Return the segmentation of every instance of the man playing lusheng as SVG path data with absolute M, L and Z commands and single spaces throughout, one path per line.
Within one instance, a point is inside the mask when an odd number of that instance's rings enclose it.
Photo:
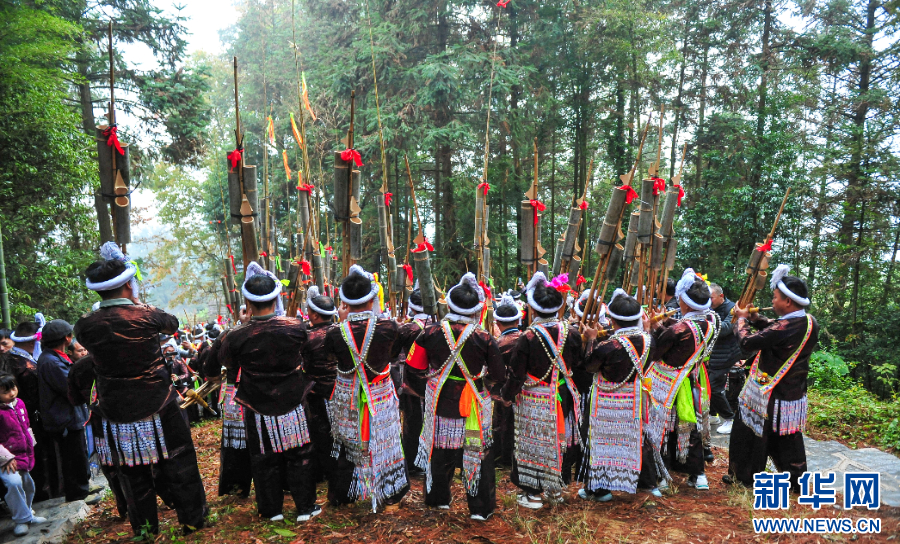
M 75 334 L 93 356 L 96 375 L 97 412 L 102 418 L 102 435 L 94 436 L 102 462 L 115 462 L 127 503 L 127 513 L 134 532 L 138 534 L 147 527 L 153 534 L 159 531 L 155 485 L 165 485 L 164 494 L 174 502 L 179 521 L 187 532 L 203 527 L 206 510 L 206 500 L 190 430 L 181 412 L 159 343 L 159 333 L 172 334 L 179 328 L 176 317 L 154 307 L 136 302 L 138 293 L 135 264 L 127 260 L 114 242 L 108 242 L 100 249 L 103 260 L 93 263 L 86 271 L 88 288 L 98 292 L 102 299 L 97 310 L 81 318 L 75 326 Z
M 777 470 L 790 472 L 791 488 L 799 490 L 798 479 L 807 469 L 803 437 L 807 416 L 807 379 L 810 357 L 818 344 L 818 322 L 804 310 L 810 303 L 807 285 L 800 278 L 787 275 L 790 267 L 782 264 L 777 267 L 771 277 L 770 286 L 773 291 L 772 306 L 779 319 L 771 320 L 741 308 L 735 308 L 735 314 L 738 318 L 737 334 L 741 347 L 746 351 L 759 351 L 751 366 L 750 374 L 740 395 L 739 406 L 740 418 L 735 421 L 729 444 L 729 475 L 724 477 L 726 482 L 735 479 L 746 486 L 752 486 L 754 473 L 765 471 L 767 458 L 771 457 Z

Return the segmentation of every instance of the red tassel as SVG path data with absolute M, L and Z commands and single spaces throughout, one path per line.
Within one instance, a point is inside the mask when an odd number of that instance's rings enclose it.
M 756 251 L 766 252 L 771 251 L 773 242 L 774 241 L 770 239 L 764 244 L 756 248 Z
M 393 194 L 389 192 L 385 192 L 387 193 L 384 193 L 384 197 L 385 207 L 390 207 L 392 199 Z
M 220 324 L 221 324 L 223 320 L 223 316 L 221 315 L 217 315 L 217 323 Z
M 259 256 L 262 257 L 266 257 L 268 256 L 266 252 L 259 252 Z
M 314 188 L 314 186 L 310 184 L 303 184 L 297 186 L 297 190 L 303 192 L 311 193 Z
M 535 227 L 538 223 L 538 211 L 544 211 L 546 208 L 545 204 L 537 200 L 530 200 L 530 204 L 531 204 L 533 208 L 533 213 L 534 223 Z
M 583 275 L 579 274 L 577 279 L 576 282 L 576 286 L 580 285 L 587 282 Z
M 627 191 L 626 200 L 626 204 L 630 204 L 633 200 L 639 196 L 637 192 L 633 188 L 631 185 L 624 185 L 616 188 L 618 189 Z
M 654 182 L 653 195 L 658 196 L 661 191 L 665 191 L 665 180 L 657 177 L 652 177 L 654 178 L 649 178 Z
M 482 189 L 483 191 L 483 195 L 486 196 L 490 188 L 490 186 L 487 182 L 483 182 L 477 186 L 478 189 Z
M 403 264 L 405 265 L 401 265 L 401 266 L 406 272 L 408 280 L 411 284 L 413 281 L 413 273 L 412 266 L 408 264 Z
M 237 148 L 227 155 L 227 159 L 231 162 L 231 171 L 233 172 L 234 168 L 236 168 L 240 162 L 243 150 L 242 148 Z
M 585 200 L 579 204 L 579 208 L 582 210 L 586 210 L 588 207 L 588 202 Z
M 229 256 L 232 266 L 234 274 L 236 274 L 236 269 L 234 257 L 233 255 L 229 255 Z
M 114 125 L 107 128 L 102 131 L 102 135 L 107 138 L 107 145 L 111 147 L 115 147 L 116 151 L 121 155 L 124 155 L 124 152 L 121 146 L 117 136 L 117 126 Z
M 341 152 L 341 159 L 346 162 L 350 162 L 351 160 L 355 163 L 357 167 L 361 167 L 363 165 L 361 159 L 361 155 L 357 150 L 348 148 Z
M 234 315 L 232 314 L 234 313 L 230 304 L 226 304 L 226 306 L 230 314 Z
M 310 262 L 305 260 L 300 260 L 302 261 L 298 261 L 298 263 L 300 267 L 303 274 L 308 276 L 311 275 L 311 266 Z

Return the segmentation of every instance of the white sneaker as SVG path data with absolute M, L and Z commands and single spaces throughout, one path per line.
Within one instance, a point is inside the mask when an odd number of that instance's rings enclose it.
M 28 524 L 16 524 L 13 532 L 16 537 L 27 535 L 29 528 Z
M 668 479 L 662 479 L 659 483 L 657 487 L 658 491 L 665 491 L 669 489 L 669 483 Z
M 270 518 L 270 521 L 275 522 L 283 521 L 285 519 L 284 518 L 283 514 L 280 514 Z
M 438 504 L 437 509 L 442 510 L 450 510 L 450 506 L 448 505 L 439 505 Z
M 519 494 L 517 498 L 517 502 L 520 506 L 531 509 L 538 509 L 542 508 L 543 504 L 541 496 L 533 496 L 525 494 Z
M 721 424 L 723 420 L 717 415 L 715 416 L 710 416 L 709 419 L 709 424 L 712 425 L 717 425 Z
M 613 495 L 609 491 L 604 495 L 598 495 L 594 493 L 589 493 L 583 488 L 578 491 L 578 497 L 585 500 L 596 502 L 608 502 L 613 499 Z
M 486 521 L 490 518 L 492 514 L 488 514 L 487 516 L 483 516 L 479 514 L 471 514 L 470 519 L 478 521 Z
M 659 488 L 652 488 L 650 491 L 651 495 L 655 497 L 660 498 L 663 496 Z
M 702 474 L 695 477 L 689 477 L 686 484 L 690 487 L 694 487 L 699 490 L 709 490 L 708 480 L 705 474 Z
M 733 423 L 733 419 L 727 419 L 717 428 L 717 433 L 722 434 L 730 434 L 732 431 Z
M 308 521 L 322 513 L 322 508 L 316 504 L 313 511 L 307 514 L 302 514 L 297 517 L 297 522 L 304 522 Z
M 34 515 L 30 523 L 31 524 L 40 524 L 47 523 L 48 519 L 43 517 L 35 516 Z

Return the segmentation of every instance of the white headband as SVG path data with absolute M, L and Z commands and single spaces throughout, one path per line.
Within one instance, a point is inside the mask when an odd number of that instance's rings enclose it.
M 810 305 L 810 301 L 809 298 L 803 298 L 793 292 L 784 284 L 783 279 L 788 273 L 790 269 L 789 265 L 780 263 L 773 273 L 770 282 L 770 287 L 773 291 L 777 288 L 785 295 L 790 298 L 799 305 L 805 307 Z
M 585 289 L 575 303 L 574 302 L 573 310 L 579 317 L 583 317 L 584 311 L 580 307 L 582 301 L 586 301 L 590 295 L 590 289 Z M 596 316 L 598 320 L 604 318 L 607 314 L 607 305 L 601 302 L 600 303 L 600 308 Z M 595 291 L 595 299 L 599 297 L 599 291 Z
M 313 299 L 319 297 L 320 293 L 316 285 L 312 285 L 307 290 L 307 307 L 308 311 L 313 311 L 321 315 L 330 316 L 338 315 L 337 309 L 327 310 L 321 308 L 315 304 Z
M 86 278 L 86 288 L 95 291 L 107 291 L 117 289 L 130 282 L 134 293 L 136 296 L 139 290 L 136 279 L 137 269 L 136 265 L 127 258 L 121 251 L 115 242 L 110 241 L 105 243 L 101 248 L 100 253 L 101 258 L 107 261 L 112 260 L 118 260 L 124 263 L 126 268 L 122 273 L 115 277 L 104 281 L 95 283 Z
M 617 288 L 614 292 L 607 307 L 607 315 L 612 318 L 620 322 L 627 322 L 640 320 L 643 314 L 643 311 L 640 307 L 638 313 L 631 316 L 624 316 L 614 313 L 610 308 L 617 297 L 622 296 L 631 298 L 622 288 Z
M 541 313 L 548 314 L 557 312 L 565 303 L 565 298 L 555 307 L 543 307 L 534 300 L 533 293 L 536 287 L 540 284 L 545 286 L 549 284 L 546 277 L 542 271 L 538 271 L 533 276 L 525 288 L 527 302 L 533 309 Z
M 408 308 L 418 313 L 424 312 L 424 306 L 415 304 L 411 300 L 411 294 L 408 301 Z M 418 288 L 418 281 L 417 279 L 414 288 L 412 292 L 414 293 Z
M 35 313 L 35 322 L 39 325 L 38 330 L 35 334 L 27 337 L 18 337 L 12 332 L 9 337 L 14 343 L 26 343 L 34 341 L 35 343 L 33 350 L 32 357 L 36 360 L 40 357 L 41 351 L 41 343 L 42 329 L 46 324 L 46 320 L 41 312 Z
M 686 304 L 693 309 L 700 311 L 709 309 L 711 305 L 711 300 L 707 300 L 706 304 L 700 304 L 692 300 L 686 293 L 698 278 L 695 272 L 692 268 L 686 268 L 676 286 L 676 296 Z
M 462 276 L 458 284 L 452 287 L 448 290 L 445 298 L 449 309 L 454 313 L 462 315 L 471 315 L 480 311 L 484 306 L 485 294 L 483 289 L 478 285 L 476 277 L 473 273 L 469 272 Z M 466 283 L 475 290 L 479 298 L 479 303 L 473 307 L 469 308 L 463 308 L 454 304 L 451 297 L 451 293 L 458 287 L 462 286 Z
M 262 268 L 256 261 L 252 261 L 246 269 L 245 280 L 242 286 L 241 291 L 245 299 L 254 302 L 269 302 L 276 298 L 276 303 L 275 314 L 280 316 L 285 314 L 281 297 L 282 285 L 280 281 L 273 273 Z M 263 275 L 269 277 L 274 280 L 275 287 L 272 292 L 262 295 L 257 295 L 250 293 L 247 289 L 247 283 L 253 276 Z
M 354 275 L 358 275 L 368 279 L 371 283 L 371 289 L 368 294 L 358 299 L 351 299 L 345 296 L 343 289 L 343 281 L 339 291 L 339 296 L 343 302 L 351 306 L 357 306 L 366 303 L 371 300 L 377 295 L 378 289 L 378 285 L 374 280 L 374 276 L 365 270 L 360 266 L 354 263 L 350 268 L 346 279 Z
M 504 294 L 501 299 L 501 301 L 496 310 L 493 311 L 494 320 L 503 323 L 510 323 L 519 321 L 521 318 L 521 311 L 515 303 L 515 300 L 508 294 Z M 500 308 L 505 306 L 510 306 L 515 310 L 515 314 L 512 316 L 500 316 L 497 312 Z

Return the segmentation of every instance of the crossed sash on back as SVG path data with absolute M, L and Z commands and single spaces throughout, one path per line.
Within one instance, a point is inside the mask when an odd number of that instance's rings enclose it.
M 562 352 L 568 332 L 568 326 L 562 322 L 558 324 L 558 339 L 554 342 L 549 332 L 541 323 L 530 326 L 543 339 L 542 343 L 550 360 L 549 382 L 543 381 L 546 377 L 525 384 L 514 405 L 516 437 L 515 446 L 515 457 L 519 480 L 522 485 L 554 493 L 560 491 L 564 486 L 562 479 L 562 461 L 567 447 L 577 445 L 580 441 L 579 431 L 581 423 L 581 399 L 570 373 L 562 356 Z M 567 421 L 562 411 L 558 389 L 564 382 L 574 402 L 573 421 Z M 561 384 L 560 374 L 564 380 Z
M 463 458 L 463 474 L 467 491 L 471 495 L 477 494 L 481 473 L 480 469 L 484 454 L 492 443 L 491 428 L 493 404 L 488 391 L 479 391 L 474 380 L 482 378 L 484 371 L 478 376 L 471 376 L 461 356 L 461 350 L 476 328 L 474 324 L 467 324 L 459 337 L 455 339 L 450 323 L 445 320 L 440 323 L 451 354 L 439 370 L 429 374 L 426 389 L 423 427 L 415 464 L 426 472 L 426 490 L 430 492 L 433 481 L 433 476 L 430 461 L 436 437 L 441 446 L 457 446 L 455 438 L 462 438 Z M 438 417 L 436 412 L 440 394 L 454 367 L 459 368 L 466 383 L 460 401 L 460 415 L 464 418 L 458 420 Z M 457 435 L 442 438 L 441 434 Z
M 779 369 L 774 376 L 769 377 L 760 373 L 758 368 L 760 353 L 756 355 L 751 367 L 749 376 L 739 396 L 740 410 L 742 420 L 758 437 L 762 437 L 765 420 L 769 417 L 768 406 L 772 392 L 777 385 L 784 377 L 796 361 L 811 336 L 813 328 L 812 315 L 807 315 L 807 326 L 803 341 Z M 806 416 L 806 395 L 797 401 L 783 402 L 781 407 L 777 401 L 775 408 L 779 434 L 786 435 L 805 430 Z M 776 424 L 773 420 L 773 430 Z
M 391 370 L 389 366 L 370 383 L 366 374 L 366 359 L 375 329 L 376 317 L 369 315 L 362 349 L 358 347 L 349 325 L 351 320 L 341 323 L 340 328 L 354 363 L 353 369 L 345 371 L 338 370 L 334 389 L 328 407 L 334 441 L 333 457 L 339 458 L 340 446 L 344 447 L 348 459 L 355 465 L 350 496 L 362 500 L 371 498 L 374 512 L 379 502 L 400 492 L 408 484 L 406 470 L 400 437 L 401 429 L 398 400 L 392 380 L 387 379 Z
M 590 395 L 588 443 L 581 478 L 588 490 L 595 491 L 600 489 L 632 493 L 636 492 L 642 461 L 643 417 L 642 386 L 643 382 L 643 368 L 650 352 L 650 337 L 646 332 L 639 332 L 644 341 L 643 353 L 639 353 L 627 335 L 615 336 L 628 354 L 634 368 L 633 372 L 621 383 L 605 381 L 599 371 L 595 376 Z M 627 382 L 633 375 L 635 380 Z

